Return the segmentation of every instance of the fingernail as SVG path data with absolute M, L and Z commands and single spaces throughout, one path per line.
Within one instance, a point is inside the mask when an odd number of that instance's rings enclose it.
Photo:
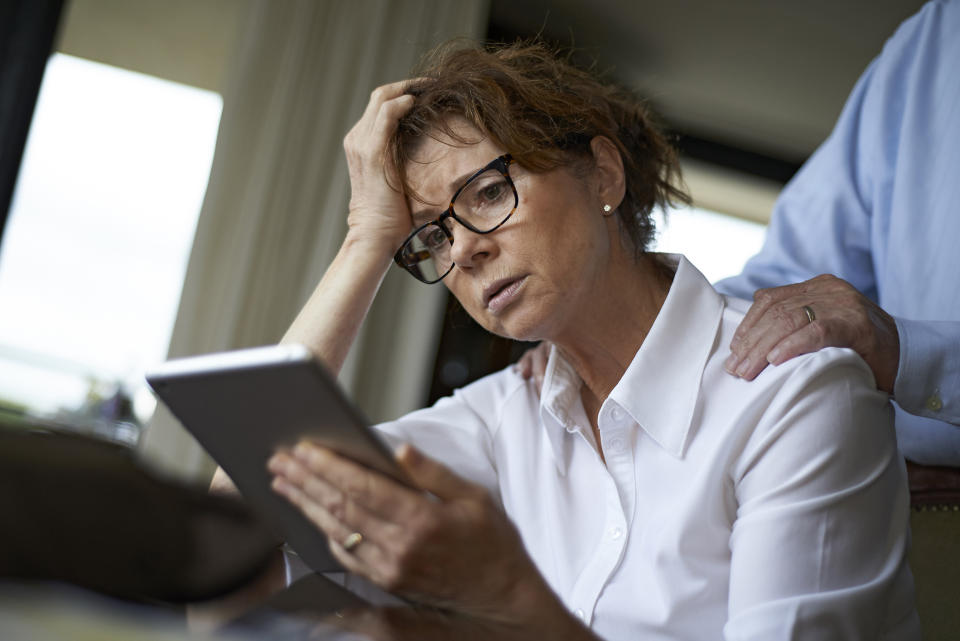
M 767 359 L 768 363 L 775 364 L 779 362 L 781 354 L 781 350 L 779 348 L 775 348 L 768 354 Z
M 738 357 L 734 354 L 730 354 L 724 363 L 724 369 L 728 372 L 732 374 L 736 374 L 736 366 L 739 362 Z
M 274 492 L 281 494 L 285 494 L 289 487 L 289 485 L 283 478 L 279 477 L 274 477 L 271 483 L 271 487 Z
M 311 448 L 305 443 L 300 442 L 294 447 L 292 451 L 293 455 L 297 458 L 304 461 L 308 461 L 311 455 Z
M 740 377 L 743 377 L 749 369 L 750 364 L 748 359 L 746 359 L 738 365 L 735 370 L 735 374 Z
M 280 454 L 275 454 L 267 461 L 267 469 L 274 473 L 278 473 L 282 470 L 283 456 Z

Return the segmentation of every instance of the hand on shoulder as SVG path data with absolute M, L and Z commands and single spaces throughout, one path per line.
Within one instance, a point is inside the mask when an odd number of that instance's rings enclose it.
M 758 290 L 752 306 L 736 331 L 730 347 L 732 353 L 725 363 L 727 372 L 751 381 L 769 364 L 778 365 L 799 355 L 814 352 L 826 347 L 845 347 L 853 349 L 865 360 L 873 373 L 878 388 L 892 394 L 899 364 L 900 346 L 895 320 L 875 303 L 855 289 L 850 283 L 831 275 L 822 275 L 801 283 Z

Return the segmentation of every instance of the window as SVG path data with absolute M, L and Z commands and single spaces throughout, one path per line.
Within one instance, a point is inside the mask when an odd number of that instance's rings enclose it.
M 655 215 L 657 236 L 653 251 L 684 254 L 706 277 L 709 282 L 714 283 L 720 279 L 739 274 L 747 260 L 759 251 L 762 246 L 766 230 L 763 224 L 695 207 L 671 210 L 665 218 L 659 210 Z
M 163 360 L 169 343 L 193 237 L 210 170 L 222 106 L 220 94 L 57 53 L 48 62 L 0 251 L 0 408 L 7 420 L 61 422 L 93 431 L 111 430 L 116 419 L 129 421 L 126 430 L 105 435 L 131 443 L 136 441 L 139 424 L 153 412 L 153 398 L 145 388 L 141 374 L 147 364 Z

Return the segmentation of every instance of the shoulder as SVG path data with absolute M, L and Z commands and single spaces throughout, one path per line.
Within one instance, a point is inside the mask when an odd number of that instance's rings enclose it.
M 745 433 L 736 476 L 741 477 L 765 459 L 787 467 L 816 465 L 820 474 L 846 476 L 858 469 L 869 469 L 896 456 L 896 441 L 893 410 L 887 394 L 876 389 L 872 372 L 859 355 L 849 349 L 831 347 L 795 358 L 779 366 L 769 367 L 748 385 L 757 385 L 754 400 L 759 401 L 749 435 Z
M 539 397 L 534 389 L 532 381 L 525 379 L 510 365 L 504 369 L 481 378 L 453 392 L 451 396 L 439 400 L 437 404 L 459 404 L 471 409 L 493 432 L 502 423 L 505 411 L 515 403 L 527 404 L 538 403 Z
M 949 81 L 954 75 L 954 58 L 950 54 L 960 51 L 960 41 L 955 37 L 960 26 L 960 3 L 955 0 L 934 0 L 929 2 L 918 12 L 903 22 L 887 41 L 876 61 L 878 77 L 889 77 L 890 84 L 895 85 L 908 79 L 912 79 L 911 85 L 923 85 Z M 917 87 L 911 86 L 911 92 L 917 92 Z
M 768 366 L 756 380 L 767 386 L 779 387 L 789 379 L 796 384 L 804 384 L 804 381 L 815 379 L 826 371 L 845 372 L 844 376 L 850 376 L 875 389 L 875 383 L 871 371 L 864 361 L 852 349 L 829 347 L 810 354 L 799 356 L 779 366 Z M 725 359 L 729 351 L 728 347 L 737 328 L 752 305 L 752 301 L 724 295 L 724 308 L 719 335 L 718 346 L 723 348 L 715 357 Z
M 403 442 L 411 443 L 432 458 L 442 461 L 459 475 L 483 486 L 494 496 L 498 496 L 497 457 L 496 438 L 505 416 L 515 417 L 534 416 L 524 413 L 516 403 L 532 403 L 531 397 L 536 398 L 532 385 L 509 368 L 483 378 L 439 400 L 431 406 L 415 411 L 389 423 L 379 424 L 376 428 L 388 443 L 395 446 Z
M 728 407 L 742 439 L 756 443 L 785 435 L 787 429 L 824 442 L 841 442 L 876 436 L 882 440 L 893 438 L 893 417 L 888 395 L 878 390 L 872 372 L 862 358 L 851 349 L 831 347 L 797 357 L 777 366 L 767 366 L 753 382 L 739 379 L 724 371 L 722 364 L 729 353 L 729 344 L 750 303 L 746 301 L 727 297 L 716 351 L 713 355 L 704 376 L 704 391 L 714 395 Z
M 525 404 L 538 403 L 538 397 L 531 381 L 526 380 L 513 370 L 512 365 L 502 370 L 483 377 L 461 388 L 455 389 L 451 395 L 438 399 L 433 405 L 413 412 L 399 419 L 395 424 L 416 424 L 421 425 L 426 422 L 439 422 L 464 429 L 482 430 L 493 434 L 498 430 L 505 414 L 517 403 Z

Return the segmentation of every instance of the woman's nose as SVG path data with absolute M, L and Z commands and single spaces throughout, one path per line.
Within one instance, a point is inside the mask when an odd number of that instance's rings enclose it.
M 467 268 L 475 266 L 479 262 L 487 259 L 495 252 L 496 244 L 492 234 L 481 234 L 473 231 L 456 221 L 448 221 L 450 231 L 453 237 L 451 249 L 451 259 L 458 266 Z

